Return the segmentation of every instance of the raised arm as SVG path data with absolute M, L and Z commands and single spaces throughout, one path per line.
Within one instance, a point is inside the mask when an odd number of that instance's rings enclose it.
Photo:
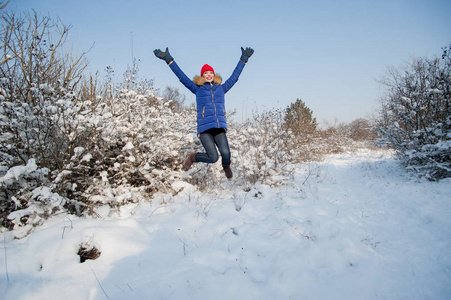
M 224 93 L 227 93 L 233 86 L 238 80 L 241 73 L 243 69 L 249 58 L 250 57 L 251 57 L 254 52 L 253 48 L 248 47 L 244 50 L 241 46 L 242 54 L 240 60 L 237 65 L 232 74 L 224 83 L 223 85 Z
M 196 93 L 197 89 L 197 85 L 191 80 L 187 77 L 185 73 L 180 69 L 169 52 L 168 48 L 167 46 L 164 52 L 159 49 L 155 49 L 154 52 L 155 56 L 163 60 L 169 65 L 171 69 L 174 73 L 179 79 L 181 83 L 193 93 Z

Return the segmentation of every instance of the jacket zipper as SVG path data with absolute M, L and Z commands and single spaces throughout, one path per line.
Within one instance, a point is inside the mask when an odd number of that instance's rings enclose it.
M 211 81 L 210 83 L 210 87 L 212 98 L 212 100 L 214 108 L 215 116 L 217 122 L 217 126 L 219 129 L 219 125 L 220 126 L 218 117 L 217 112 L 216 105 L 214 99 L 214 95 L 212 87 L 213 87 L 213 83 Z

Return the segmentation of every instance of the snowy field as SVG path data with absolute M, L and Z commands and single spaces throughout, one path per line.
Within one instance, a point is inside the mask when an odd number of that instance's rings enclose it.
M 177 183 L 184 188 L 177 196 L 164 195 L 146 203 L 123 207 L 118 211 L 99 209 L 97 219 L 80 219 L 65 215 L 52 218 L 30 235 L 21 239 L 13 238 L 22 234 L 20 230 L 1 233 L 0 280 L 0 299 L 247 299 L 451 299 L 451 179 L 433 183 L 410 176 L 397 165 L 390 152 L 364 150 L 356 153 L 329 156 L 324 162 L 300 165 L 291 185 L 276 189 L 265 186 L 255 186 L 249 189 L 226 182 L 213 193 L 204 194 L 183 182 Z M 81 243 L 96 246 L 101 252 L 100 258 L 80 263 L 77 253 Z

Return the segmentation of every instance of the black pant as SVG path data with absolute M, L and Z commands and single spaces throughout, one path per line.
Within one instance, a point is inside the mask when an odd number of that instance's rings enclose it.
M 222 158 L 222 164 L 230 164 L 231 160 L 231 155 L 226 133 L 224 129 L 221 128 L 219 129 L 208 130 L 200 134 L 200 140 L 202 144 L 206 151 L 206 153 L 198 153 L 196 156 L 196 160 L 200 162 L 210 163 L 214 163 L 218 161 L 219 157 L 217 148 L 218 148 Z

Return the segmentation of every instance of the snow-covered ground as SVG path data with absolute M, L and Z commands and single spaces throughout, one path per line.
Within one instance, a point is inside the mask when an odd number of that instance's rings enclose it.
M 98 210 L 98 219 L 81 219 L 65 215 L 52 218 L 30 235 L 21 239 L 13 239 L 21 230 L 1 233 L 0 262 L 0 299 L 9 299 L 451 299 L 451 180 L 430 182 L 410 176 L 395 162 L 390 152 L 363 150 L 356 153 L 330 156 L 323 162 L 300 165 L 291 185 L 276 189 L 260 185 L 248 189 L 225 182 L 215 193 L 202 193 L 183 182 L 177 183 L 184 188 L 177 196 L 165 195 L 139 205 L 122 207 L 120 211 Z M 77 253 L 81 243 L 96 246 L 101 252 L 100 258 L 80 263 Z

